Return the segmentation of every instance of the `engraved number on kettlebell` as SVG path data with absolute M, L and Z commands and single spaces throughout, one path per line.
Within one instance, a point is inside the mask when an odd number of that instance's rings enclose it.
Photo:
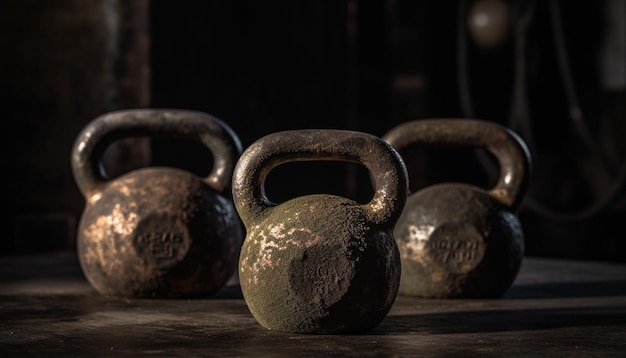
M 157 259 L 163 259 L 172 258 L 174 255 L 175 247 L 180 246 L 183 242 L 183 236 L 181 232 L 149 232 L 138 235 L 138 243 L 147 247 L 149 252 Z
M 448 272 L 459 273 L 465 273 L 470 271 L 476 267 L 481 261 L 483 257 L 485 249 L 485 245 L 482 239 L 479 235 L 472 235 L 470 231 L 468 234 L 459 238 L 451 237 L 432 238 L 428 242 L 427 246 L 433 258 L 441 265 L 447 268 Z
M 341 294 L 345 292 L 350 282 L 343 277 L 343 272 L 338 272 L 338 267 L 349 267 L 350 263 L 346 258 L 340 255 L 335 255 L 335 257 L 320 257 L 314 249 L 309 251 L 308 256 L 292 264 L 299 267 L 293 267 L 291 272 L 302 272 L 302 275 L 295 275 L 291 276 L 291 280 L 297 280 L 300 282 L 292 282 L 291 286 L 295 288 L 296 293 L 305 300 L 322 300 L 326 299 L 331 302 L 337 300 Z M 327 254 L 326 249 L 319 254 Z M 321 302 L 327 304 L 330 302 Z

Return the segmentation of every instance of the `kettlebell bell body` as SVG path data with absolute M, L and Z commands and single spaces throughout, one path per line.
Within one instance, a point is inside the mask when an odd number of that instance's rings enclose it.
M 408 189 L 406 168 L 396 151 L 378 137 L 359 132 L 339 130 L 320 129 L 278 132 L 263 137 L 246 149 L 238 162 L 233 175 L 233 196 L 236 207 L 247 230 L 239 260 L 239 280 L 245 301 L 256 320 L 267 329 L 295 333 L 359 333 L 371 330 L 379 324 L 388 312 L 396 297 L 400 276 L 399 252 L 393 238 L 392 230 L 405 202 Z M 370 171 L 376 192 L 369 203 L 361 204 L 343 197 L 325 194 L 306 195 L 278 204 L 272 203 L 265 195 L 264 184 L 267 174 L 278 165 L 288 162 L 306 160 L 334 160 L 360 163 Z
M 77 241 L 78 258 L 85 276 L 93 287 L 102 294 L 126 297 L 189 297 L 209 295 L 222 288 L 235 272 L 239 253 L 244 236 L 243 227 L 234 208 L 230 190 L 233 167 L 242 149 L 238 138 L 227 125 L 218 119 L 205 113 L 182 110 L 148 109 L 134 109 L 107 113 L 90 122 L 77 137 L 73 148 L 72 167 L 75 180 L 87 202 L 78 226 Z M 176 137 L 200 141 L 210 149 L 214 162 L 211 173 L 204 179 L 182 169 L 167 167 L 149 167 L 132 170 L 116 178 L 108 178 L 101 164 L 103 152 L 112 142 L 123 138 L 148 136 Z
M 463 146 L 484 149 L 495 156 L 499 166 L 499 177 L 494 187 L 489 190 L 465 183 L 439 183 L 410 194 L 393 233 L 401 255 L 402 273 L 399 294 L 430 298 L 491 298 L 498 297 L 508 290 L 514 281 L 521 266 L 524 253 L 524 238 L 522 226 L 516 214 L 527 188 L 530 171 L 530 155 L 524 142 L 512 131 L 495 123 L 472 119 L 442 119 L 418 120 L 401 124 L 387 132 L 382 138 L 400 152 L 412 146 Z

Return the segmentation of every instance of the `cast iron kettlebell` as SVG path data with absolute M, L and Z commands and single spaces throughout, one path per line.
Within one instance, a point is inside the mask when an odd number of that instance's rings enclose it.
M 401 153 L 408 147 L 421 145 L 436 146 L 466 146 L 485 150 L 496 158 L 499 166 L 499 177 L 494 187 L 488 190 L 464 183 L 439 183 L 410 194 L 402 214 L 393 232 L 401 253 L 402 273 L 399 294 L 433 298 L 491 298 L 500 296 L 509 289 L 516 277 L 522 262 L 524 250 L 524 238 L 521 224 L 516 214 L 527 188 L 530 169 L 530 155 L 526 145 L 519 136 L 509 129 L 492 122 L 470 119 L 432 119 L 407 122 L 392 129 L 382 137 Z
M 78 136 L 74 144 L 71 163 L 75 182 L 87 201 L 80 220 L 77 236 L 77 251 L 82 270 L 93 287 L 102 294 L 129 297 L 187 297 L 208 295 L 223 287 L 235 272 L 244 232 L 232 202 L 230 187 L 233 169 L 242 149 L 238 137 L 225 123 L 208 114 L 188 110 L 137 109 L 111 112 L 98 117 L 87 125 Z M 116 178 L 108 178 L 101 161 L 105 150 L 113 141 L 128 137 L 146 137 L 150 136 L 177 137 L 201 142 L 212 152 L 214 166 L 208 176 L 203 178 L 181 169 L 165 167 L 148 167 L 130 171 Z
M 245 150 L 237 163 L 233 176 L 233 196 L 236 208 L 247 230 L 239 260 L 239 279 L 245 301 L 256 320 L 267 329 L 295 333 L 361 333 L 375 328 L 387 314 L 396 297 L 400 276 L 399 252 L 391 234 L 406 200 L 408 189 L 406 168 L 398 153 L 380 138 L 360 132 L 324 129 L 313 130 L 297 130 L 274 133 L 261 138 Z M 265 194 L 265 178 L 272 169 L 283 163 L 307 160 L 333 160 L 359 163 L 368 169 L 372 177 L 374 196 L 368 204 L 360 204 L 347 198 L 326 194 L 305 195 L 279 204 L 272 203 Z

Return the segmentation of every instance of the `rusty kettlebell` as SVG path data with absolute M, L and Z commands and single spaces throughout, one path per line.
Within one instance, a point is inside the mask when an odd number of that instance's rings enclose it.
M 400 276 L 399 254 L 392 232 L 406 199 L 408 184 L 406 168 L 398 153 L 381 139 L 369 134 L 346 130 L 312 129 L 278 132 L 262 137 L 246 149 L 237 163 L 233 176 L 233 196 L 236 208 L 247 230 L 239 260 L 239 280 L 245 301 L 256 320 L 266 329 L 294 333 L 329 334 L 366 332 L 377 326 L 387 314 L 396 297 Z M 326 194 L 319 194 L 297 197 L 280 204 L 272 203 L 265 194 L 265 178 L 272 169 L 286 162 L 331 160 L 359 163 L 370 171 L 375 194 L 368 204 L 360 204 L 347 198 Z
M 102 294 L 129 297 L 187 297 L 208 295 L 222 288 L 235 272 L 244 232 L 232 202 L 230 187 L 233 169 L 242 149 L 238 137 L 224 122 L 206 113 L 185 110 L 153 109 L 135 109 L 110 112 L 91 121 L 75 139 L 71 163 L 75 182 L 87 201 L 77 231 L 77 249 L 79 261 L 86 277 L 93 287 Z M 102 164 L 104 150 L 115 140 L 131 137 L 149 137 L 153 136 L 172 137 L 199 141 L 212 152 L 213 166 L 208 176 L 203 178 L 181 169 L 166 167 L 149 167 L 132 170 L 116 178 L 108 178 Z
M 401 254 L 402 272 L 399 294 L 432 298 L 490 298 L 499 297 L 510 288 L 521 266 L 524 250 L 524 237 L 521 224 L 516 214 L 527 189 L 531 163 L 529 151 L 521 138 L 512 130 L 492 122 L 472 119 L 441 119 L 417 120 L 401 124 L 387 132 L 382 138 L 400 152 L 412 146 L 424 145 L 433 146 L 458 146 L 482 149 L 494 156 L 499 165 L 499 177 L 493 188 L 487 190 L 465 183 L 440 183 L 432 185 L 410 194 L 402 214 L 393 232 Z

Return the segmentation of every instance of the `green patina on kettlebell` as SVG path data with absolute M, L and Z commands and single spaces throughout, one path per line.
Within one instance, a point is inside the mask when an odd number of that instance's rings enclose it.
M 267 329 L 295 333 L 358 333 L 370 330 L 377 326 L 387 314 L 396 297 L 400 276 L 399 253 L 392 234 L 393 228 L 405 202 L 408 189 L 406 168 L 398 153 L 380 138 L 360 132 L 324 129 L 279 132 L 265 136 L 246 149 L 238 161 L 233 176 L 233 196 L 236 207 L 247 230 L 239 260 L 239 278 L 243 295 L 249 309 L 258 322 Z M 301 196 L 279 204 L 272 203 L 266 196 L 264 186 L 266 175 L 277 166 L 290 161 L 333 160 L 360 163 L 370 171 L 375 193 L 368 204 L 360 204 L 343 197 L 324 194 Z
M 489 298 L 498 297 L 508 290 L 514 281 L 521 266 L 524 252 L 524 237 L 521 224 L 516 214 L 527 189 L 530 170 L 530 155 L 524 142 L 511 130 L 491 122 L 471 119 L 430 119 L 402 123 L 381 137 L 400 152 L 412 146 L 463 146 L 484 149 L 496 158 L 499 166 L 499 177 L 494 187 L 488 190 L 464 183 L 439 183 L 410 194 L 402 214 L 393 232 L 401 253 L 402 273 L 399 294 L 433 298 Z
M 77 231 L 77 251 L 82 270 L 93 287 L 102 294 L 129 297 L 187 297 L 208 295 L 222 288 L 235 272 L 239 253 L 244 236 L 244 229 L 233 206 L 230 188 L 233 168 L 242 150 L 238 137 L 225 123 L 210 115 L 196 111 L 153 109 L 134 109 L 107 113 L 90 122 L 77 137 L 73 149 L 71 164 L 75 181 L 87 201 Z M 203 178 L 181 169 L 166 167 L 148 167 L 130 171 L 116 178 L 108 178 L 101 161 L 105 149 L 113 142 L 123 138 L 153 136 L 176 137 L 201 142 L 212 152 L 214 166 L 208 176 Z

